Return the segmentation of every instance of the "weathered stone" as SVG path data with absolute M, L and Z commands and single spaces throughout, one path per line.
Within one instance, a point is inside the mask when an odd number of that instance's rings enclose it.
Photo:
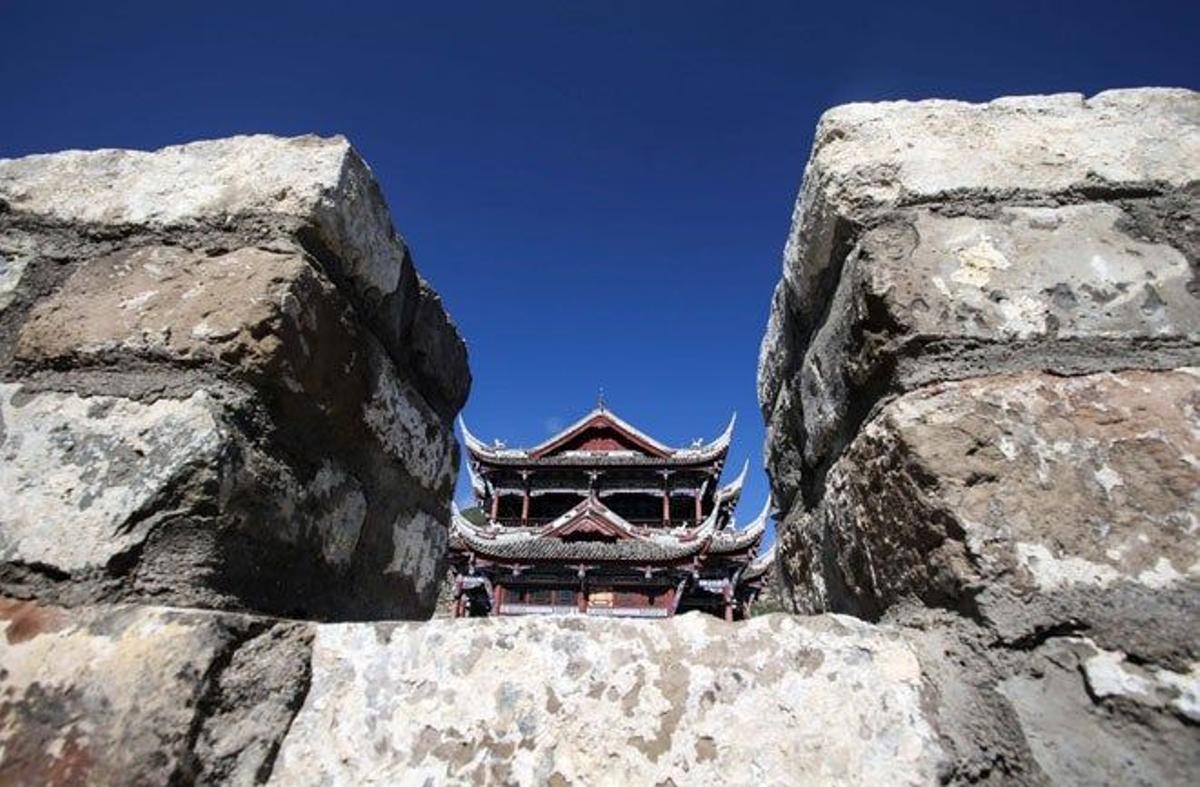
M 39 221 L 54 227 L 107 228 L 157 237 L 172 233 L 191 242 L 242 233 L 242 244 L 299 241 L 346 293 L 394 361 L 405 368 L 416 364 L 432 384 L 423 393 L 448 422 L 465 401 L 470 380 L 462 340 L 444 312 L 430 315 L 406 247 L 393 228 L 384 198 L 368 167 L 343 137 L 279 137 L 256 135 L 178 145 L 151 152 L 123 150 L 75 151 L 0 161 L 0 205 L 6 205 L 12 221 Z M 414 347 L 424 354 L 439 353 L 415 364 L 411 357 Z
M 767 426 L 766 460 L 777 507 L 789 513 L 777 530 L 784 596 L 800 612 L 835 611 L 900 625 L 928 671 L 930 711 L 952 760 L 939 777 L 949 784 L 1189 784 L 1200 763 L 1194 713 L 1200 620 L 1200 555 L 1195 542 L 1200 496 L 1200 256 L 1200 95 L 1189 90 L 1114 90 L 1086 100 L 1077 95 L 1009 98 L 978 105 L 939 101 L 853 105 L 832 109 L 822 118 L 801 191 L 760 356 L 759 396 Z
M 1035 762 L 1050 784 L 1110 784 L 1148 786 L 1191 783 L 1200 765 L 1200 749 L 1194 728 L 1189 729 L 1187 713 L 1200 691 L 1200 680 L 1195 663 L 1187 675 L 1160 669 L 1145 670 L 1122 662 L 1122 654 L 1099 650 L 1087 639 L 1065 638 L 1052 640 L 1037 653 L 1035 667 L 1006 677 L 997 688 L 1015 710 Z
M 272 783 L 357 784 L 361 783 L 678 784 L 933 784 L 945 758 L 923 704 L 922 667 L 896 634 L 845 618 L 798 619 L 774 614 L 734 626 L 693 613 L 670 621 L 506 619 L 419 624 L 344 624 L 319 626 L 315 640 L 311 689 L 284 742 L 272 776 Z
M 1150 666 L 1079 637 L 1059 636 L 1002 652 L 987 650 L 973 624 L 911 618 L 907 627 L 878 626 L 840 616 L 798 617 L 775 614 L 732 625 L 694 613 L 666 621 L 542 618 L 397 623 L 299 624 L 259 617 L 147 607 L 59 608 L 2 600 L 0 618 L 0 781 L 22 783 L 426 784 L 432 783 L 715 784 L 1186 784 L 1196 765 L 1197 664 L 1177 670 Z
M 985 104 L 939 101 L 854 104 L 829 110 L 819 126 L 784 254 L 784 266 L 760 355 L 759 399 L 768 422 L 768 462 L 777 504 L 786 509 L 802 487 L 813 501 L 818 477 L 879 399 L 931 380 L 971 376 L 977 369 L 1060 368 L 1069 372 L 1128 367 L 1130 353 L 1139 353 L 1144 367 L 1159 368 L 1195 362 L 1198 272 L 1194 183 L 1200 179 L 1200 94 L 1185 90 L 1113 90 L 1086 100 L 1076 94 L 1002 99 Z M 1153 259 L 1139 261 L 1135 255 L 1148 249 Z M 1165 272 L 1168 282 L 1147 278 Z
M 239 784 L 257 783 L 270 772 L 278 746 L 307 688 L 309 636 L 304 627 L 262 619 L 145 607 L 68 610 L 0 599 L 0 782 L 11 784 L 167 784 L 223 781 Z
M 4 561 L 53 567 L 63 572 L 102 568 L 115 558 L 145 542 L 155 507 L 168 501 L 173 491 L 219 463 L 222 453 L 229 450 L 229 438 L 212 397 L 202 390 L 185 400 L 164 399 L 148 404 L 107 397 L 84 398 L 69 394 L 23 394 L 19 385 L 0 384 L 0 496 L 6 501 L 0 512 L 0 556 Z
M 1097 638 L 1106 630 L 1129 651 L 1132 638 L 1111 618 L 1125 615 L 1119 596 L 1131 597 L 1147 612 L 1156 606 L 1165 614 L 1140 624 L 1156 641 L 1137 648 L 1146 657 L 1196 656 L 1194 634 L 1200 622 L 1195 583 L 1200 582 L 1200 551 L 1194 535 L 1200 502 L 1200 420 L 1200 375 L 1191 370 L 1164 372 L 1133 371 L 1068 378 L 1029 373 L 930 386 L 892 401 L 863 429 L 827 475 L 821 504 L 810 512 L 799 506 L 780 531 L 794 595 L 806 610 L 850 612 L 874 618 L 907 596 L 983 617 L 1005 640 L 1014 641 L 1067 620 L 1091 628 Z
M 0 514 L 0 590 L 67 603 L 142 598 L 169 603 L 323 618 L 424 617 L 432 612 L 442 568 L 449 504 L 458 464 L 451 422 L 470 385 L 464 346 L 436 295 L 415 273 L 369 171 L 343 139 L 247 137 L 186 145 L 151 153 L 120 151 L 77 152 L 0 162 L 0 253 L 6 264 L 0 326 L 0 379 L 5 380 L 0 486 L 21 500 Z
M 1127 216 L 1116 206 L 1090 204 L 1055 208 L 1000 208 L 995 218 L 945 217 L 924 209 L 895 215 L 886 224 L 865 232 L 845 262 L 826 322 L 816 331 L 798 373 L 805 466 L 817 467 L 837 453 L 882 395 L 912 390 L 933 382 L 1028 369 L 1077 374 L 1115 368 L 1168 368 L 1200 363 L 1200 300 L 1187 289 L 1193 273 L 1185 256 L 1170 246 L 1136 240 L 1119 229 Z
M 814 286 L 838 260 L 848 232 L 899 206 L 960 202 L 1053 204 L 1185 188 L 1200 176 L 1200 93 L 1182 89 L 1110 90 L 1085 99 L 1081 94 L 1009 97 L 981 104 L 939 100 L 846 104 L 827 111 L 820 120 L 785 253 L 785 276 L 798 300 L 797 310 L 811 319 L 818 315 L 823 287 Z
M 392 365 L 372 356 L 371 338 L 356 328 L 354 315 L 333 286 L 298 252 L 288 254 L 249 248 L 210 257 L 170 247 L 143 247 L 82 264 L 54 295 L 42 300 L 28 316 L 16 344 L 15 361 L 23 364 L 81 367 L 150 360 L 199 366 L 207 362 L 230 368 L 256 386 L 277 388 L 311 397 L 329 418 L 368 428 L 424 487 L 435 490 L 453 481 L 452 436 L 412 387 L 396 375 Z
M 115 397 L 25 391 L 21 385 L 0 384 L 0 493 L 8 503 L 0 512 L 0 580 L 9 591 L 72 604 L 107 599 L 151 598 L 159 602 L 233 609 L 254 609 L 303 617 L 424 616 L 433 605 L 446 531 L 414 496 L 389 494 L 398 481 L 381 452 L 374 477 L 366 467 L 353 473 L 333 455 L 323 458 L 311 468 L 284 465 L 238 426 L 254 417 L 251 405 L 200 389 L 187 399 L 146 402 Z M 452 448 L 441 448 L 438 484 L 448 494 Z M 409 450 L 400 424 L 389 438 L 397 453 Z M 429 459 L 418 454 L 397 459 Z

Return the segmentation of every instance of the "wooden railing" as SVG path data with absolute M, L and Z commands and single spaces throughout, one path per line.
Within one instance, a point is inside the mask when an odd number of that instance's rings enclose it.
M 652 618 L 667 617 L 669 613 L 667 609 L 655 607 L 589 607 L 586 614 L 590 616 L 605 617 L 631 617 Z
M 659 518 L 652 519 L 626 519 L 633 525 L 640 528 L 662 528 L 693 527 L 697 524 L 693 518 L 671 520 L 665 523 Z M 551 522 L 554 518 L 534 518 L 522 519 L 518 517 L 499 517 L 498 522 L 502 525 L 509 527 L 538 527 L 543 526 Z
M 568 605 L 547 605 L 503 602 L 500 607 L 499 614 L 522 615 L 534 615 L 538 614 L 549 615 L 576 615 L 580 614 L 578 606 L 574 604 Z
M 561 615 L 576 616 L 581 614 L 577 605 L 547 605 L 503 602 L 498 612 L 503 615 Z M 591 607 L 586 612 L 586 616 L 603 617 L 620 617 L 659 618 L 669 616 L 669 610 L 664 608 L 650 607 Z

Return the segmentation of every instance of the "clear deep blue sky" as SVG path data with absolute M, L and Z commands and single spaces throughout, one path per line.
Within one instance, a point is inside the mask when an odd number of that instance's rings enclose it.
M 933 97 L 981 100 L 1001 95 L 1156 85 L 1199 86 L 1200 3 L 1106 2 L 899 3 L 666 2 L 220 3 L 61 3 L 0 1 L 0 158 L 67 148 L 144 148 L 248 132 L 346 134 L 373 167 L 421 271 L 440 292 L 468 342 L 475 383 L 465 415 L 478 435 L 531 444 L 591 409 L 602 385 L 611 408 L 662 439 L 677 442 L 716 434 L 732 410 L 740 414 L 730 465 L 750 456 L 753 469 L 739 518 L 752 516 L 767 492 L 761 465 L 762 425 L 754 395 L 756 357 L 793 202 L 816 122 L 824 108 L 847 101 Z

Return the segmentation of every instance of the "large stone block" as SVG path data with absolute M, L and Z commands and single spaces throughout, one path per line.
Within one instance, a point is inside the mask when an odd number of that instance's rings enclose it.
M 423 393 L 448 421 L 464 404 L 470 381 L 463 342 L 444 313 L 418 320 L 425 297 L 403 240 L 396 234 L 380 189 L 366 164 L 343 137 L 278 137 L 257 135 L 191 143 L 149 152 L 125 150 L 75 151 L 0 161 L 0 214 L 11 213 L 14 221 L 75 229 L 99 237 L 116 232 L 153 238 L 171 237 L 194 246 L 239 246 L 269 243 L 282 238 L 298 240 L 341 286 L 394 361 L 423 378 Z M 412 357 L 413 346 L 438 355 L 423 361 Z
M 837 260 L 853 230 L 898 207 L 944 203 L 1060 204 L 1183 189 L 1200 178 L 1200 93 L 1182 89 L 1109 90 L 1087 99 L 1079 94 L 1009 97 L 981 104 L 938 100 L 846 104 L 827 111 L 819 122 L 785 252 L 784 276 L 799 300 L 798 310 L 811 317 L 820 310 L 820 280 Z
M 348 303 L 300 250 L 272 251 L 249 247 L 210 255 L 174 246 L 140 246 L 82 262 L 56 291 L 35 304 L 17 336 L 13 360 L 29 367 L 94 367 L 141 360 L 199 367 L 212 362 L 226 366 L 261 384 L 276 384 L 329 401 L 362 362 L 356 346 L 365 343 Z
M 894 633 L 845 618 L 799 619 L 775 614 L 735 625 L 693 614 L 662 622 L 539 619 L 504 619 L 422 624 L 340 624 L 319 626 L 314 644 L 311 689 L 279 753 L 271 783 L 359 784 L 369 780 L 397 784 L 458 783 L 493 784 L 933 784 L 946 759 L 925 703 L 923 671 L 912 650 Z
M 0 483 L 17 501 L 0 514 L 0 588 L 71 604 L 119 597 L 325 618 L 424 617 L 432 612 L 439 583 L 458 454 L 450 422 L 470 386 L 464 345 L 435 293 L 415 273 L 369 171 L 343 139 L 249 137 L 179 146 L 152 153 L 121 151 L 75 152 L 0 162 L 0 255 L 6 262 L 0 326 L 0 376 L 5 382 Z
M 795 379 L 799 387 L 805 466 L 815 468 L 837 453 L 879 399 L 935 382 L 1027 369 L 1076 374 L 1114 368 L 1168 368 L 1200 363 L 1200 298 L 1188 289 L 1195 273 L 1184 254 L 1173 246 L 1137 239 L 1130 216 L 1114 205 L 1091 204 L 1050 208 L 1009 207 L 997 209 L 993 217 L 945 216 L 925 209 L 893 214 L 887 222 L 865 232 L 846 260 L 826 320 L 815 332 Z
M 759 364 L 759 399 L 768 423 L 768 466 L 778 504 L 786 509 L 802 488 L 811 502 L 818 495 L 819 476 L 879 400 L 927 380 L 970 375 L 973 369 L 1060 368 L 1070 372 L 1129 366 L 1128 354 L 1139 351 L 1150 369 L 1195 362 L 1198 242 L 1195 183 L 1200 180 L 1200 94 L 1185 89 L 1112 90 L 1086 100 L 1077 94 L 1008 98 L 982 104 L 942 101 L 857 104 L 834 108 L 822 117 L 795 210 Z M 1029 344 L 1056 344 L 1030 352 Z M 1148 278 L 1166 272 L 1167 282 Z M 1106 341 L 1118 349 L 1098 349 Z
M 7 784 L 85 785 L 100 784 L 260 783 L 269 773 L 280 742 L 306 691 L 311 634 L 304 626 L 254 618 L 143 607 L 67 610 L 0 598 L 0 782 Z
M 1200 375 L 1194 369 L 1162 372 L 1131 371 L 1065 378 L 1032 372 L 929 386 L 890 402 L 857 436 L 826 477 L 824 497 L 813 511 L 799 505 L 782 528 L 785 566 L 798 601 L 809 611 L 840 611 L 875 618 L 907 598 L 968 613 L 1011 642 L 1063 625 L 1088 630 L 1101 645 L 1170 663 L 1197 657 L 1194 633 L 1200 626 L 1200 551 L 1195 538 L 1200 500 Z
M 198 476 L 219 467 L 222 454 L 231 451 L 230 436 L 212 396 L 201 390 L 184 400 L 162 399 L 150 404 L 110 397 L 80 397 L 72 394 L 23 392 L 20 385 L 4 384 L 0 386 L 0 491 L 5 503 L 0 513 L 0 558 L 7 562 L 50 567 L 62 572 L 100 569 L 146 540 L 154 508 Z M 214 493 L 220 486 L 220 476 L 212 476 Z
M 184 605 L 257 610 L 302 617 L 410 617 L 427 615 L 436 596 L 446 535 L 424 495 L 404 490 L 413 480 L 401 467 L 438 475 L 437 484 L 448 495 L 451 447 L 433 448 L 407 430 L 413 423 L 379 421 L 379 447 L 361 457 L 329 455 L 300 462 L 273 454 L 277 447 L 254 439 L 242 425 L 258 417 L 252 401 L 220 389 L 200 390 L 185 399 L 162 398 L 152 401 L 29 390 L 15 384 L 0 384 L 0 493 L 7 502 L 0 514 L 0 580 L 10 592 L 68 603 L 140 598 Z M 367 418 L 385 419 L 374 407 L 404 408 L 404 399 L 384 381 L 387 405 L 366 403 L 361 434 L 368 434 Z M 377 470 L 355 465 L 375 461 Z

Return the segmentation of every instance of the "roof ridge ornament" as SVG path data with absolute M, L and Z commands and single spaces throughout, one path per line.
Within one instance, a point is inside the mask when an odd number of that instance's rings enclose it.
M 737 500 L 740 496 L 745 481 L 748 474 L 750 461 L 747 457 L 738 475 L 729 483 L 718 488 L 717 497 L 722 501 Z
M 464 442 L 469 449 L 487 451 L 488 447 L 483 441 L 472 433 L 467 426 L 462 415 L 458 415 L 458 423 Z
M 754 558 L 742 571 L 742 579 L 753 579 L 765 573 L 772 565 L 776 558 L 778 541 L 773 541 L 766 551 Z
M 768 495 L 761 512 L 744 528 L 737 531 L 739 535 L 745 535 L 758 534 L 764 532 L 769 518 L 772 502 L 770 494 Z

